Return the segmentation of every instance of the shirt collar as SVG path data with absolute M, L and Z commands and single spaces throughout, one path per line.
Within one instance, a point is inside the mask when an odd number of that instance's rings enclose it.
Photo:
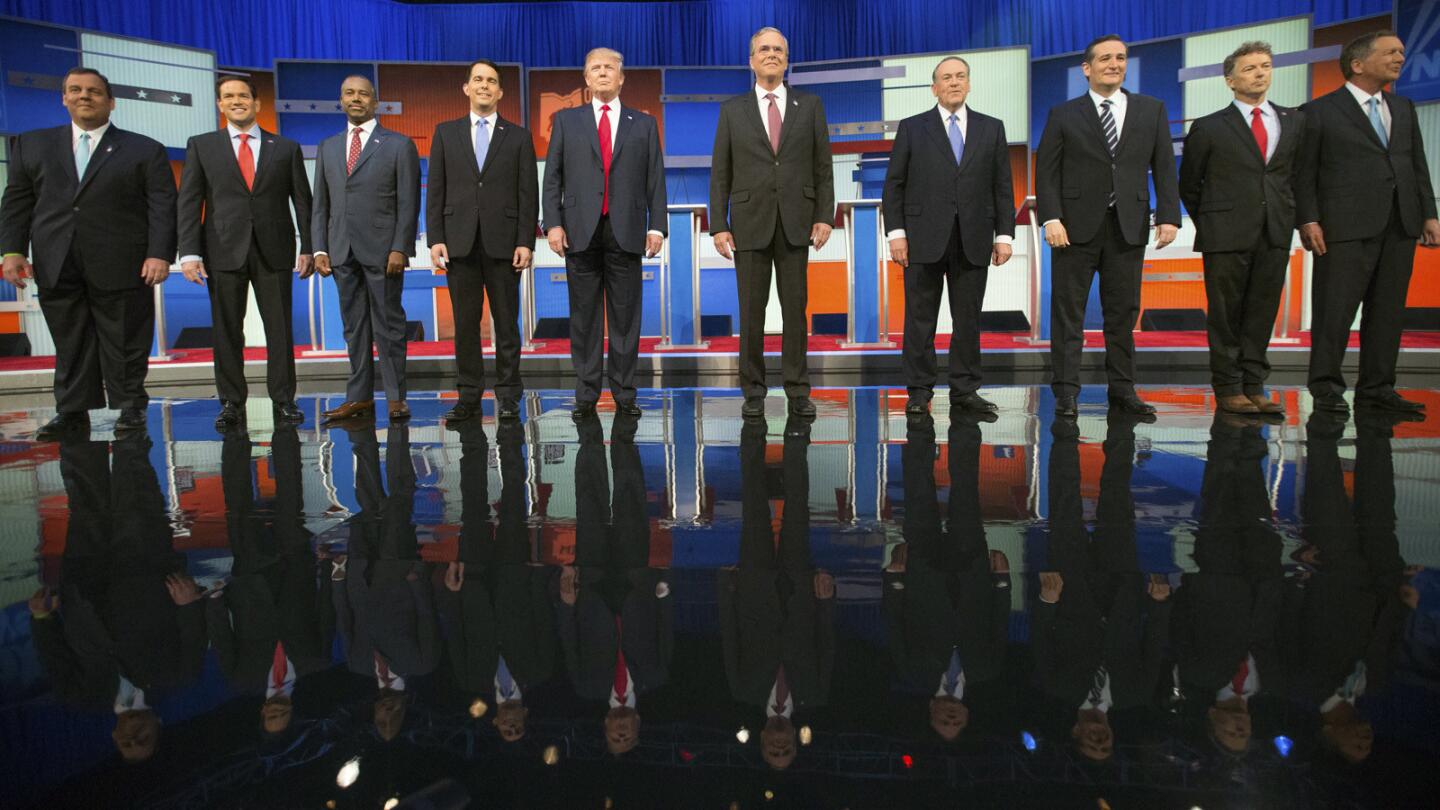
M 1262 114 L 1262 118 L 1275 118 L 1276 114 L 1274 109 L 1268 100 L 1264 100 L 1258 105 L 1251 105 L 1237 98 L 1233 102 L 1247 121 L 1251 118 L 1251 111 L 1258 108 Z
M 110 121 L 103 125 L 93 130 L 88 130 L 91 137 L 92 146 L 101 140 L 110 127 Z M 72 143 L 78 141 L 82 133 L 88 131 L 82 129 L 72 121 Z
M 616 97 L 607 102 L 603 102 L 597 97 L 592 96 L 592 109 L 597 116 L 600 112 L 601 105 L 609 104 L 612 113 L 618 114 L 620 107 L 620 100 L 618 94 Z
M 1122 89 L 1111 95 L 1108 99 L 1091 89 L 1087 91 L 1089 96 L 1097 107 L 1106 101 L 1112 102 L 1112 108 L 1120 108 L 1125 106 L 1126 102 L 1126 92 Z
M 1381 106 L 1385 104 L 1383 94 L 1383 90 L 1372 95 L 1360 88 L 1352 82 L 1346 81 L 1345 86 L 1360 105 L 1364 106 L 1368 104 L 1369 99 L 1376 98 L 1380 99 Z
M 758 100 L 764 102 L 766 94 L 774 93 L 779 104 L 783 106 L 787 99 L 788 88 L 786 84 L 783 82 L 773 90 L 766 90 L 757 83 L 754 86 L 754 91 Z
M 958 122 L 968 123 L 968 104 L 963 104 L 954 112 L 958 117 Z M 950 113 L 941 105 L 937 103 L 936 109 L 944 125 L 948 126 Z
M 373 118 L 358 126 L 367 137 L 371 136 L 378 125 L 378 118 Z M 347 132 L 352 132 L 356 127 L 347 121 L 346 128 Z
M 257 123 L 253 123 L 247 132 L 243 133 L 251 136 L 250 142 L 259 142 L 261 131 Z M 227 123 L 227 128 L 230 139 L 234 140 L 242 131 L 236 127 L 233 123 Z
M 498 111 L 489 114 L 483 117 L 487 122 L 487 125 L 492 132 L 498 119 Z M 476 113 L 472 110 L 469 114 L 469 123 L 472 128 L 476 126 L 478 122 L 482 117 Z

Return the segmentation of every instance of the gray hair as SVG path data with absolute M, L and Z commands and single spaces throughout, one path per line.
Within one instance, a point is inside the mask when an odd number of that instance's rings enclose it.
M 1225 58 L 1222 64 L 1223 75 L 1227 77 L 1233 73 L 1239 58 L 1250 55 L 1259 54 L 1264 54 L 1273 58 L 1273 52 L 1270 44 L 1262 41 L 1250 41 L 1241 44 L 1237 49 Z
M 938 62 L 932 72 L 932 83 L 936 82 L 938 75 L 938 67 L 948 61 L 958 61 L 965 65 L 967 77 L 971 69 L 967 60 L 961 57 L 952 55 L 944 58 Z
M 755 51 L 755 41 L 762 35 L 768 33 L 773 33 L 779 35 L 785 45 L 786 53 L 789 54 L 788 40 L 780 30 L 771 26 L 765 26 L 756 31 L 752 36 L 750 40 L 750 53 L 753 55 Z
M 598 47 L 592 49 L 586 54 L 583 65 L 586 69 L 593 59 L 606 56 L 612 57 L 622 71 L 625 63 L 622 53 L 607 47 Z

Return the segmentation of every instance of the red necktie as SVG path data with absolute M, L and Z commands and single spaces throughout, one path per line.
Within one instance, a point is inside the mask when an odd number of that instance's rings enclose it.
M 1254 108 L 1251 113 L 1252 117 L 1251 129 L 1260 151 L 1262 162 L 1266 160 L 1268 145 L 1268 136 L 1262 120 L 1262 111 L 1258 108 Z
M 362 128 L 354 128 L 347 158 L 347 175 L 352 174 L 361 152 L 361 138 Z
M 623 637 L 621 633 L 621 620 L 618 615 L 615 619 L 617 634 L 617 652 L 614 683 L 613 687 L 615 696 L 622 705 L 626 703 L 626 694 L 629 688 L 628 675 L 623 652 Z
M 776 678 L 775 691 L 775 701 L 774 710 L 777 715 L 782 715 L 789 697 L 788 684 L 785 677 L 783 663 L 778 669 Z
M 782 124 L 782 118 L 777 103 L 777 96 L 772 93 L 767 93 L 765 97 L 770 103 L 767 114 L 770 142 L 773 152 L 778 155 L 780 147 Z
M 373 653 L 377 668 L 377 672 L 381 681 L 383 682 L 383 688 L 390 688 L 394 682 L 394 678 L 391 673 L 387 663 L 377 651 Z
M 604 188 L 602 200 L 602 215 L 608 215 L 608 198 L 609 176 L 611 167 L 613 147 L 610 120 L 608 115 L 610 108 L 608 104 L 601 106 L 601 117 L 598 125 L 600 146 L 604 177 Z
M 253 152 L 248 144 L 249 133 L 239 133 L 238 137 L 240 141 L 238 149 L 238 160 L 240 171 L 248 189 L 253 189 L 255 169 Z
M 1249 672 L 1248 665 L 1248 656 L 1247 659 L 1242 660 L 1232 680 L 1232 690 L 1236 696 L 1243 696 L 1245 683 L 1248 677 Z
M 282 643 L 277 642 L 274 652 L 272 664 L 272 686 L 277 690 L 283 688 L 287 673 L 287 660 Z

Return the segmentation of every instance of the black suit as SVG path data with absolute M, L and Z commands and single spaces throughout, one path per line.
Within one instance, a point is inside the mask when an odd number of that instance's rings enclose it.
M 519 329 L 519 275 L 512 265 L 515 249 L 534 247 L 538 207 L 538 179 L 533 143 L 528 130 L 497 116 L 483 167 L 477 167 L 471 121 L 469 116 L 437 125 L 430 150 L 426 214 L 426 237 L 429 245 L 445 244 L 451 261 L 446 272 L 455 324 L 455 346 L 458 375 L 457 388 L 462 402 L 477 403 L 483 394 L 485 380 L 480 334 L 485 295 L 489 295 L 494 330 L 497 398 L 518 398 L 522 390 L 519 366 L 521 339 Z
M 1328 251 L 1314 260 L 1309 388 L 1316 395 L 1344 392 L 1346 384 L 1341 367 L 1356 309 L 1362 304 L 1360 372 L 1355 391 L 1360 395 L 1379 395 L 1392 392 L 1416 241 L 1425 221 L 1438 216 L 1415 107 L 1409 99 L 1385 91 L 1383 98 L 1392 118 L 1386 147 L 1348 87 L 1344 86 L 1303 106 L 1308 120 L 1296 171 L 1295 186 L 1298 224 L 1320 223 Z
M 934 108 L 901 121 L 893 147 L 883 194 L 884 215 L 890 229 L 904 228 L 910 247 L 909 265 L 905 270 L 905 332 L 903 358 L 907 383 L 913 396 L 930 397 L 936 378 L 934 338 L 941 294 L 948 278 L 953 329 L 949 360 L 951 396 L 974 392 L 981 383 L 980 333 L 979 322 L 994 237 L 1014 235 L 1013 195 L 1007 142 L 1002 121 L 965 108 L 968 119 L 961 162 L 956 163 L 942 115 Z
M 31 253 L 42 309 L 56 347 L 55 396 L 59 411 L 84 411 L 108 404 L 111 408 L 145 407 L 148 402 L 144 384 L 154 332 L 154 296 L 140 275 L 143 262 L 150 258 L 171 262 L 175 255 L 175 185 L 163 145 L 152 139 L 119 129 L 112 123 L 92 149 L 84 177 L 77 179 L 71 125 L 26 133 L 11 139 L 8 156 L 9 178 L 0 212 L 0 253 Z
M 831 151 L 823 105 L 817 97 L 786 85 L 787 101 L 778 153 L 771 148 L 754 89 L 726 101 L 721 107 L 713 149 L 709 209 L 710 233 L 730 232 L 734 240 L 740 312 L 740 340 L 739 363 L 742 391 L 747 398 L 763 397 L 766 392 L 763 337 L 772 263 L 776 274 L 783 319 L 782 368 L 787 396 L 809 396 L 806 318 L 809 240 L 813 224 L 832 224 L 835 212 Z
M 179 193 L 179 254 L 202 257 L 206 265 L 214 331 L 216 383 L 220 399 L 241 402 L 247 398 L 243 352 L 247 288 L 253 286 L 266 334 L 268 394 L 275 403 L 294 401 L 295 385 L 291 308 L 293 291 L 291 272 L 295 264 L 297 221 L 299 225 L 300 254 L 310 254 L 311 192 L 299 144 L 254 127 L 258 160 L 251 188 L 245 185 L 228 128 L 190 138 Z
M 1305 125 L 1305 113 L 1272 104 L 1280 131 L 1269 157 L 1261 153 L 1250 123 L 1233 103 L 1194 122 L 1186 141 L 1180 172 L 1180 194 L 1198 230 L 1194 246 L 1204 257 L 1212 386 L 1218 395 L 1262 394 L 1270 369 L 1266 354 L 1285 279 L 1295 221 L 1295 201 L 1291 181 Z
M 1059 220 L 1067 230 L 1070 246 L 1053 252 L 1051 293 L 1053 389 L 1057 395 L 1075 395 L 1079 388 L 1079 368 L 1083 347 L 1085 307 L 1095 272 L 1099 270 L 1106 350 L 1106 369 L 1111 395 L 1123 396 L 1134 392 L 1134 328 L 1139 310 L 1141 278 L 1150 214 L 1149 178 L 1153 176 L 1156 193 L 1154 223 L 1180 226 L 1180 212 L 1174 156 L 1166 107 L 1157 98 L 1125 92 L 1126 110 L 1115 155 L 1110 154 L 1095 103 L 1089 93 L 1051 109 L 1037 154 L 1036 192 L 1040 222 Z

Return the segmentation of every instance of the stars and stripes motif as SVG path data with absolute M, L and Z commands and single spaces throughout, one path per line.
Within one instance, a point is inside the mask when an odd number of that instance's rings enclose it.
M 121 84 L 111 82 L 112 95 L 118 100 L 143 101 L 168 105 L 189 107 L 193 106 L 194 99 L 192 94 L 181 91 Z M 63 90 L 63 76 L 11 70 L 6 74 L 7 84 L 30 89 L 51 90 L 58 92 Z
M 288 113 L 303 113 L 332 114 L 343 113 L 342 105 L 338 101 L 314 99 L 282 99 L 276 101 L 276 108 L 279 112 Z M 377 115 L 400 115 L 404 112 L 403 102 L 395 101 L 381 101 L 377 107 Z

